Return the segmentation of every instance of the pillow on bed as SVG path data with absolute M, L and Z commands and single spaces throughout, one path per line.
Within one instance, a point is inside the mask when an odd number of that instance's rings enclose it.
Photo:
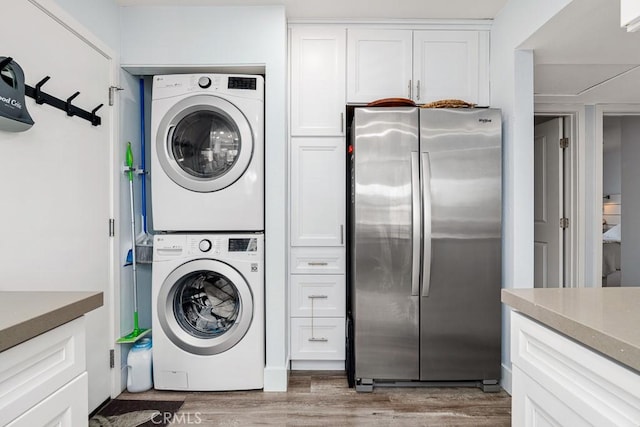
M 621 240 L 621 224 L 618 224 L 613 227 L 603 234 L 603 241 L 606 242 L 620 242 Z

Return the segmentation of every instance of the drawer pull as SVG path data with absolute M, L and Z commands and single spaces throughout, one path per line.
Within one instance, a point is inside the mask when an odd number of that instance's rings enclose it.
M 310 338 L 309 337 L 308 341 L 313 342 L 328 342 L 328 339 L 326 338 L 312 338 L 314 337 Z
M 313 266 L 327 266 L 328 264 L 328 262 L 308 262 L 308 265 Z
M 326 299 L 329 297 L 326 295 L 309 295 L 308 298 L 311 299 Z

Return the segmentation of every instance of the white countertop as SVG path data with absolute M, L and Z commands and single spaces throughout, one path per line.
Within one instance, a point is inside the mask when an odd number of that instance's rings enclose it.
M 0 352 L 21 343 L 81 316 L 90 311 L 103 306 L 103 292 L 43 292 L 25 291 L 23 292 L 0 292 Z
M 516 310 L 553 329 L 635 370 L 640 372 L 640 288 L 628 287 L 618 288 L 575 288 L 553 289 L 502 289 L 502 302 Z

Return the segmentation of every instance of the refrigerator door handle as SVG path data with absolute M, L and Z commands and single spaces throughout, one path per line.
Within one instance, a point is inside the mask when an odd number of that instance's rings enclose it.
M 431 179 L 431 174 L 430 157 L 428 151 L 421 154 L 421 166 L 423 173 L 423 230 L 423 246 L 422 251 L 423 255 L 422 274 L 422 297 L 429 297 L 431 273 L 432 238 L 431 197 L 430 183 Z
M 419 296 L 419 284 L 421 244 L 420 238 L 421 234 L 420 184 L 419 175 L 419 156 L 418 152 L 411 152 L 411 167 L 412 199 L 412 274 L 411 278 L 412 284 L 412 289 L 411 296 Z

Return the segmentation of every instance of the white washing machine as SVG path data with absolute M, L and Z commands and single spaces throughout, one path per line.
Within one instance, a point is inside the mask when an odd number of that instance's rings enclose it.
M 210 234 L 159 234 L 154 236 L 152 280 L 153 373 L 155 389 L 164 390 L 217 391 L 262 389 L 265 359 L 264 302 L 264 235 L 247 233 L 234 235 Z
M 151 179 L 153 228 L 158 231 L 264 231 L 264 78 L 258 75 L 186 74 L 185 75 L 154 75 L 151 111 Z

